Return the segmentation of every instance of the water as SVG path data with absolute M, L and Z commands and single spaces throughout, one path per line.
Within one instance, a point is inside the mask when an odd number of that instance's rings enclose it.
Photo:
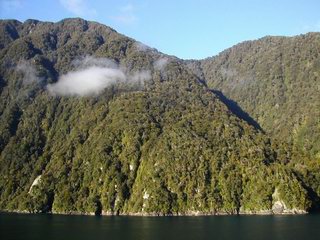
M 53 239 L 62 240 L 77 240 L 88 239 L 92 240 L 107 239 L 131 239 L 135 240 L 158 239 L 171 240 L 169 239 L 182 240 L 193 239 L 197 240 L 206 239 L 250 239 L 261 240 L 265 239 L 272 240 L 285 240 L 306 239 L 311 240 L 315 239 L 320 240 L 320 215 L 286 216 L 221 216 L 199 217 L 110 217 L 80 216 L 8 214 L 0 214 L 0 240 L 20 240 L 18 239 L 31 240 L 44 239 L 49 240 Z

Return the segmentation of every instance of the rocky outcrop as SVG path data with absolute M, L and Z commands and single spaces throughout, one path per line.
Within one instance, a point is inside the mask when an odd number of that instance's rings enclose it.
M 29 194 L 33 192 L 32 191 L 33 187 L 37 186 L 37 184 L 38 186 L 41 181 L 41 175 L 40 175 L 38 176 L 37 176 L 30 187 L 29 191 L 28 192 Z

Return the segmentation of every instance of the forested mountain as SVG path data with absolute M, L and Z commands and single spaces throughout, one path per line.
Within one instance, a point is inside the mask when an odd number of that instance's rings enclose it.
M 320 170 L 319 166 L 320 160 L 320 33 L 310 33 L 294 37 L 267 37 L 254 41 L 244 42 L 224 51 L 217 56 L 199 61 L 191 61 L 186 63 L 206 83 L 208 87 L 214 89 L 220 95 L 222 100 L 233 110 L 260 128 L 276 142 L 281 143 L 282 147 L 291 155 L 286 160 L 295 170 L 314 190 L 319 195 Z
M 267 37 L 254 41 L 244 42 L 226 50 L 217 56 L 203 60 L 199 64 L 208 87 L 221 91 L 228 98 L 234 101 L 255 120 L 268 133 L 273 137 L 288 141 L 307 153 L 314 156 L 320 153 L 320 93 L 320 72 L 320 33 L 311 33 L 295 37 Z
M 287 62 L 281 60 L 281 64 L 288 64 L 280 78 L 277 74 L 275 79 L 284 79 L 295 88 L 301 87 L 300 96 L 294 91 L 275 92 L 270 84 L 271 66 L 280 66 L 272 60 L 273 42 L 290 41 L 282 38 L 265 38 L 262 42 L 271 42 L 269 46 L 260 46 L 254 54 L 251 49 L 254 42 L 248 42 L 230 49 L 216 57 L 200 61 L 184 61 L 172 56 L 168 56 L 120 34 L 104 25 L 79 19 L 66 19 L 57 23 L 51 23 L 29 20 L 23 23 L 13 20 L 4 20 L 0 22 L 0 189 L 0 209 L 6 211 L 17 211 L 96 214 L 172 214 L 301 213 L 318 207 L 319 188 L 317 137 L 309 132 L 309 126 L 319 126 L 315 119 L 319 95 L 315 87 L 318 82 L 319 61 L 306 39 L 317 44 L 317 34 L 296 37 L 303 42 L 297 44 L 309 58 L 305 59 L 302 53 Z M 281 55 L 296 54 L 293 42 Z M 246 69 L 254 68 L 251 64 L 261 65 L 258 76 Z M 236 92 L 234 81 L 251 88 Z M 304 101 L 313 98 L 304 112 L 302 103 L 297 102 L 297 98 Z M 268 105 L 269 99 L 279 106 L 277 112 Z M 285 99 L 278 103 L 270 94 Z M 310 73 L 304 72 L 305 63 L 310 67 Z M 249 72 L 251 77 L 248 84 L 246 77 Z M 286 116 L 288 125 L 281 123 Z M 309 79 L 302 83 L 302 75 Z M 300 138 L 292 138 L 294 131 Z M 293 110 L 292 116 L 284 112 Z M 310 91 L 305 89 L 312 83 Z M 295 117 L 300 119 L 296 126 Z

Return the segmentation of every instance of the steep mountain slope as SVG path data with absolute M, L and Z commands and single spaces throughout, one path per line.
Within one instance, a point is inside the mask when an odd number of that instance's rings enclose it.
M 186 67 L 183 61 L 157 52 L 100 24 L 77 19 L 67 19 L 57 23 L 47 23 L 31 20 L 21 23 L 17 21 L 0 21 L 0 81 L 0 126 L 1 130 L 0 141 L 0 210 L 41 212 L 115 214 L 169 214 L 264 213 L 304 212 L 316 203 L 309 189 L 289 166 L 285 165 L 288 153 L 277 146 L 261 131 L 232 113 L 217 94 L 206 87 L 202 80 Z
M 229 98 L 235 101 L 251 116 L 260 124 L 262 128 L 272 136 L 281 139 L 288 139 L 296 145 L 300 150 L 304 150 L 314 156 L 320 153 L 320 85 L 320 63 L 319 59 L 320 49 L 320 33 L 311 33 L 295 37 L 266 37 L 256 41 L 250 41 L 239 44 L 223 52 L 219 56 L 203 60 L 200 65 L 203 72 L 203 77 L 210 88 L 222 91 Z
M 244 42 L 222 52 L 218 56 L 206 59 L 200 62 L 188 62 L 189 65 L 200 78 L 211 88 L 220 91 L 222 98 L 228 105 L 236 111 L 240 108 L 251 118 L 256 125 L 260 126 L 273 139 L 283 143 L 291 155 L 288 159 L 298 173 L 302 175 L 318 195 L 320 194 L 319 187 L 320 178 L 319 174 L 320 148 L 320 48 L 320 33 L 310 33 L 294 37 L 267 37 L 254 41 Z

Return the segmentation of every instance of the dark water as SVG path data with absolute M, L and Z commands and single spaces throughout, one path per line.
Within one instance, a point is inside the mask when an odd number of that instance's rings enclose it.
M 253 239 L 257 240 L 264 239 L 272 240 L 289 239 L 287 240 L 302 239 L 307 240 L 320 239 L 320 215 L 286 216 L 225 216 L 203 217 L 106 217 L 84 216 L 39 215 L 9 214 L 0 214 L 0 239 L 5 240 L 18 239 L 31 240 L 44 239 L 48 240 L 55 239 L 61 240 L 104 239 L 131 239 L 135 240 L 156 239 L 162 239 L 166 240 L 173 239 L 178 240 L 197 239 Z

